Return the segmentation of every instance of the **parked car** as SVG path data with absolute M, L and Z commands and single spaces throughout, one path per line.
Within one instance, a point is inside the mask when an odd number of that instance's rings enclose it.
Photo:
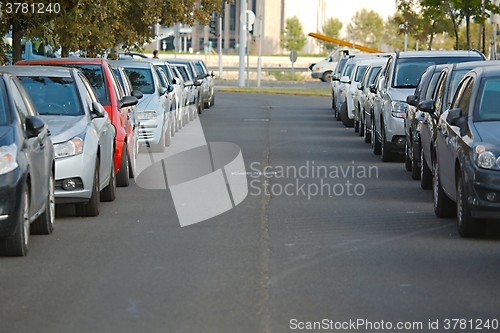
M 422 126 L 420 130 L 420 155 L 421 159 L 420 170 L 420 184 L 423 189 L 432 189 L 432 162 L 435 155 L 435 143 L 437 135 L 437 123 L 440 115 L 450 107 L 453 96 L 460 81 L 467 72 L 476 67 L 492 66 L 499 65 L 500 62 L 494 61 L 482 61 L 480 62 L 470 62 L 450 64 L 445 66 L 441 72 L 436 85 L 433 95 L 430 99 L 434 101 L 435 112 L 433 114 L 429 113 L 423 113 L 423 117 Z
M 194 61 L 185 59 L 174 58 L 172 59 L 168 59 L 168 62 L 173 65 L 185 65 L 187 69 L 188 75 L 190 76 L 190 80 L 194 83 L 193 87 L 191 88 L 195 94 L 196 100 L 196 106 L 198 114 L 202 113 L 204 108 L 203 97 L 203 90 L 207 88 L 207 83 L 204 84 L 202 79 L 198 75 L 196 71 L 196 67 Z M 189 81 L 188 79 L 184 81 Z
M 49 234 L 53 231 L 55 212 L 54 187 L 55 167 L 53 146 L 49 134 L 47 125 L 40 117 L 31 99 L 17 78 L 5 72 L 0 72 L 0 221 L 0 255 L 13 256 L 23 256 L 28 253 L 29 237 L 30 233 Z
M 139 143 L 147 145 L 153 152 L 164 152 L 166 147 L 171 145 L 171 135 L 174 124 L 174 118 L 172 114 L 173 106 L 170 100 L 168 88 L 162 87 L 159 77 L 153 64 L 147 61 L 120 61 L 120 64 L 125 70 L 134 90 L 138 90 L 143 94 L 143 98 L 139 102 L 136 107 L 137 118 L 140 123 L 139 134 Z
M 360 61 L 360 66 L 366 66 L 366 67 L 360 80 L 353 88 L 353 102 L 354 113 L 353 118 L 355 132 L 359 132 L 360 136 L 364 136 L 364 107 L 367 102 L 367 97 L 369 97 L 369 87 L 374 82 L 375 78 L 383 65 L 386 63 L 387 59 L 381 58 L 374 58 Z
M 486 219 L 500 219 L 500 133 L 499 129 L 500 121 L 500 66 L 476 67 L 465 75 L 458 86 L 449 109 L 443 112 L 439 118 L 433 163 L 433 181 L 434 211 L 438 217 L 448 217 L 457 214 L 457 225 L 460 236 L 465 237 L 474 237 L 483 235 L 486 230 Z M 424 101 L 418 106 L 421 110 L 432 114 L 436 111 L 434 101 Z
M 374 103 L 374 111 L 372 136 L 374 136 L 374 154 L 381 154 L 384 162 L 395 160 L 399 152 L 404 152 L 406 145 L 406 139 L 404 131 L 404 121 L 407 103 L 406 102 L 406 97 L 413 93 L 421 76 L 427 67 L 431 65 L 461 62 L 477 60 L 484 60 L 485 56 L 478 51 L 474 50 L 468 51 L 419 51 L 397 52 L 391 55 L 381 78 L 382 84 L 380 84 L 380 98 L 377 98 Z
M 215 83 L 214 78 L 214 72 L 209 73 L 208 69 L 205 64 L 203 60 L 195 60 L 194 63 L 196 67 L 198 75 L 198 78 L 202 78 L 206 81 L 207 89 L 205 89 L 203 97 L 204 107 L 209 108 L 214 105 L 215 100 L 214 91 L 214 87 Z
M 336 106 L 337 104 L 338 93 L 341 75 L 348 60 L 351 56 L 345 55 L 340 58 L 336 64 L 335 69 L 330 73 L 331 77 L 330 83 L 332 95 L 332 108 L 334 111 L 334 117 L 338 120 L 340 120 Z
M 188 115 L 187 119 L 190 121 L 196 118 L 198 113 L 197 100 L 199 98 L 198 89 L 197 87 L 201 84 L 198 80 L 193 81 L 188 69 L 186 65 L 178 64 L 173 64 L 172 69 L 175 69 L 175 72 L 178 78 L 182 78 L 184 85 L 187 89 L 188 93 L 187 98 L 187 105 Z
M 106 112 L 98 100 L 89 82 L 81 72 L 73 68 L 38 66 L 12 66 L 4 68 L 18 77 L 38 110 L 41 116 L 49 125 L 55 153 L 55 197 L 56 203 L 75 203 L 77 216 L 95 216 L 99 214 L 99 201 L 111 201 L 115 200 L 116 176 L 113 155 L 114 140 L 116 132 Z
M 311 70 L 311 74 L 312 78 L 316 78 L 321 80 L 322 82 L 326 82 L 330 81 L 330 76 L 335 73 L 335 69 L 338 68 L 338 62 L 344 57 L 348 55 L 351 50 L 344 48 L 340 48 L 334 50 L 324 59 L 317 63 L 309 65 L 309 69 Z
M 167 91 L 168 96 L 166 97 L 170 100 L 171 106 L 172 117 L 171 136 L 174 136 L 177 131 L 179 131 L 180 114 L 177 108 L 177 98 L 174 87 L 170 82 L 165 72 L 162 67 L 158 66 L 154 66 L 160 80 L 161 84 Z
M 370 84 L 368 85 L 368 89 L 365 88 L 366 92 L 366 96 L 365 102 L 363 108 L 364 114 L 363 119 L 364 135 L 364 139 L 365 143 L 371 143 L 373 148 L 373 138 L 372 134 L 373 122 L 373 106 L 376 99 L 380 97 L 379 93 L 381 89 L 378 89 L 379 83 L 381 82 L 380 79 L 387 63 L 384 63 L 380 68 Z
M 420 153 L 421 149 L 420 144 L 420 130 L 422 126 L 423 114 L 417 107 L 420 101 L 431 99 L 440 74 L 445 64 L 429 66 L 422 75 L 416 88 L 414 94 L 407 96 L 406 101 L 407 101 L 406 116 L 404 120 L 405 135 L 406 139 L 405 158 L 405 169 L 412 172 L 412 178 L 416 180 L 420 180 L 420 169 L 421 157 Z
M 140 124 L 137 118 L 136 109 L 136 105 L 132 105 L 127 108 L 127 112 L 129 117 L 130 122 L 133 126 L 134 136 L 133 134 L 134 141 L 132 144 L 129 155 L 129 178 L 134 178 L 136 175 L 136 164 L 137 156 L 139 152 L 139 145 L 138 141 L 139 137 L 139 128 Z M 133 96 L 140 100 L 143 96 L 142 92 L 133 89 L 129 79 L 126 73 L 124 68 L 120 66 L 113 65 L 113 61 L 110 61 L 112 65 L 113 71 L 118 80 L 122 90 L 120 93 L 122 94 L 122 98 L 125 96 Z
M 128 186 L 132 151 L 136 149 L 133 145 L 137 141 L 133 134 L 137 133 L 134 129 L 128 113 L 128 106 L 137 104 L 137 98 L 132 96 L 120 96 L 119 85 L 109 62 L 105 59 L 81 58 L 69 57 L 71 58 L 50 59 L 46 59 L 27 62 L 23 61 L 16 63 L 16 65 L 46 65 L 71 67 L 79 69 L 87 78 L 95 92 L 100 103 L 107 112 L 110 119 L 116 131 L 114 150 L 114 159 L 117 182 L 117 186 Z

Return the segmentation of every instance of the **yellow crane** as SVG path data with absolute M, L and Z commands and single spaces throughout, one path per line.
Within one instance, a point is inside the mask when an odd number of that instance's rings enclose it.
M 347 41 L 331 37 L 316 33 L 309 33 L 308 35 L 314 38 L 333 43 L 343 46 L 353 48 L 363 52 L 372 53 L 383 53 L 382 51 L 364 46 L 357 44 L 352 43 Z

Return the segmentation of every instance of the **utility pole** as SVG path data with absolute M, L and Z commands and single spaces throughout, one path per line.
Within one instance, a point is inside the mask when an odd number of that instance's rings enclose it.
M 245 15 L 247 4 L 247 0 L 240 0 L 240 20 L 239 29 L 240 27 L 239 40 L 239 64 L 238 87 L 245 87 L 245 76 L 244 78 L 245 72 L 245 36 L 246 38 L 245 29 L 245 22 L 241 18 L 246 16 Z
M 490 49 L 490 60 L 497 60 L 497 41 L 498 21 L 498 14 L 494 14 L 491 19 L 492 25 L 492 33 Z M 499 0 L 494 0 L 494 4 L 497 8 L 499 4 Z
M 219 79 L 222 79 L 223 68 L 222 49 L 222 15 L 219 15 L 219 38 L 218 42 L 219 46 Z

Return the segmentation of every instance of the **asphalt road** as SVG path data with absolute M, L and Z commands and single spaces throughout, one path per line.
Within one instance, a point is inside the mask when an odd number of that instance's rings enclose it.
M 382 163 L 356 133 L 333 119 L 329 98 L 218 93 L 213 107 L 199 117 L 207 142 L 223 141 L 237 144 L 241 149 L 248 175 L 248 194 L 244 201 L 224 214 L 181 228 L 170 190 L 144 189 L 133 182 L 129 188 L 118 188 L 116 202 L 102 204 L 100 216 L 92 218 L 75 218 L 73 206 L 58 206 L 55 230 L 51 236 L 32 236 L 30 252 L 25 258 L 0 258 L 0 332 L 121 332 L 296 332 L 308 322 L 319 322 L 326 328 L 345 327 L 337 332 L 369 332 L 368 320 L 376 332 L 472 332 L 480 320 L 500 320 L 500 300 L 498 296 L 500 273 L 500 229 L 491 223 L 489 235 L 482 239 L 461 239 L 457 233 L 454 219 L 437 219 L 432 212 L 432 192 L 422 190 L 400 163 Z M 174 137 L 172 149 L 188 136 L 191 123 Z M 468 329 L 452 329 L 454 322 L 446 319 L 463 319 Z M 395 329 L 398 322 L 415 327 L 409 330 Z M 142 174 L 154 183 L 156 175 Z M 428 328 L 437 322 L 438 330 Z M 360 324 L 355 331 L 352 321 Z

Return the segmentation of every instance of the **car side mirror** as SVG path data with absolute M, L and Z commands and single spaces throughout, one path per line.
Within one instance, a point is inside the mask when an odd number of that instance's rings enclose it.
M 167 90 L 168 93 L 172 92 L 174 89 L 173 85 L 168 85 Z
M 435 112 L 435 108 L 434 101 L 432 100 L 426 100 L 421 102 L 416 105 L 418 110 L 428 113 L 433 113 Z M 409 96 L 410 97 L 414 95 L 409 95 L 407 98 L 407 99 L 408 104 L 412 105 L 408 100 Z M 415 102 L 416 104 L 416 100 L 414 100 Z
M 348 76 L 343 76 L 340 80 L 341 83 L 346 83 L 350 84 L 350 77 Z
M 202 83 L 199 81 L 197 80 L 193 82 L 194 86 L 201 86 Z
M 92 102 L 92 114 L 93 118 L 100 118 L 105 117 L 106 112 L 102 105 L 100 103 L 96 102 Z
M 159 95 L 162 96 L 166 93 L 167 93 L 167 88 L 163 87 L 160 87 L 159 91 Z
M 418 104 L 417 97 L 414 95 L 408 95 L 406 99 L 406 101 L 408 104 L 416 107 Z
M 178 84 L 177 79 L 175 78 L 172 79 L 172 84 L 175 84 L 173 85 Z
M 333 62 L 333 58 L 331 57 L 329 57 L 328 61 L 331 62 Z
M 337 75 L 335 74 L 336 75 L 332 75 L 332 81 L 339 81 L 339 79 Z
M 131 93 L 131 95 L 137 98 L 138 99 L 144 98 L 143 97 L 143 93 L 141 91 L 137 90 L 133 90 Z
M 36 116 L 29 116 L 31 117 L 27 117 L 25 121 L 26 135 L 29 138 L 35 137 L 39 135 L 43 129 L 45 125 L 45 122 L 40 118 Z
M 358 82 L 358 87 L 357 85 L 358 90 L 363 90 L 363 86 L 362 86 L 361 82 Z
M 457 109 L 452 109 L 448 111 L 448 116 L 447 114 L 446 120 L 449 124 L 453 126 L 457 126 L 460 130 L 460 135 L 464 137 L 467 133 L 468 129 L 468 123 L 467 114 L 463 114 L 461 109 L 459 108 L 455 108 Z
M 129 107 L 137 104 L 138 103 L 138 99 L 134 96 L 124 96 L 120 102 L 120 108 L 127 107 Z
M 213 79 L 215 76 L 214 72 L 212 71 L 210 74 L 210 75 Z

